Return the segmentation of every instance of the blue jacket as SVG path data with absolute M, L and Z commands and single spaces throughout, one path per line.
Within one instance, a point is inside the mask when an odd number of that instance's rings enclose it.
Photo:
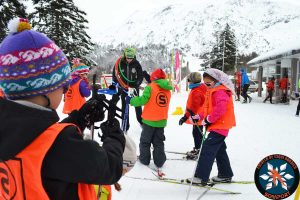
M 244 68 L 241 68 L 242 78 L 242 84 L 241 82 L 242 86 L 242 88 L 245 84 L 249 84 L 250 82 L 246 72 Z

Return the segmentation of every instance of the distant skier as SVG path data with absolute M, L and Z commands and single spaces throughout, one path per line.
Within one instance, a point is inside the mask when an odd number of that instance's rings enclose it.
M 143 95 L 139 97 L 135 97 L 130 100 L 130 105 L 135 106 L 135 107 L 144 105 L 142 116 L 142 120 L 143 124 L 139 147 L 140 153 L 139 159 L 141 163 L 145 165 L 149 165 L 151 157 L 150 148 L 152 143 L 154 149 L 153 154 L 154 163 L 158 168 L 162 167 L 166 160 L 166 155 L 164 149 L 164 140 L 165 142 L 164 128 L 167 124 L 169 106 L 171 95 L 172 86 L 169 83 L 163 70 L 161 69 L 156 69 L 151 75 L 151 83 L 144 90 Z
M 135 90 L 134 94 L 139 97 L 139 88 L 142 82 L 144 77 L 142 68 L 138 60 L 136 60 L 136 50 L 133 48 L 126 48 L 123 53 L 123 55 L 118 58 L 113 69 L 113 80 L 114 82 L 119 84 L 119 85 L 123 90 L 121 95 L 122 107 L 122 117 L 124 118 L 125 111 L 126 107 L 126 96 L 129 94 L 127 93 L 129 88 L 133 88 Z M 139 106 L 135 108 L 137 121 L 141 124 L 142 124 L 142 120 L 141 116 L 142 112 L 142 108 Z M 127 119 L 126 132 L 129 128 L 129 116 L 128 114 Z
M 242 72 L 238 71 L 236 72 L 235 73 L 235 89 L 237 98 L 236 101 L 240 101 L 241 85 L 241 73 Z
M 252 99 L 247 93 L 248 89 L 250 85 L 250 82 L 247 74 L 244 68 L 241 68 L 241 74 L 242 78 L 241 82 L 242 88 L 242 95 L 244 99 L 245 100 L 241 103 L 247 103 L 247 98 L 249 98 L 249 103 L 251 103 Z
M 270 103 L 273 104 L 272 99 L 274 88 L 275 81 L 275 77 L 273 77 L 268 81 L 267 86 L 267 92 L 268 92 L 267 96 L 263 102 L 265 103 L 270 97 Z
M 300 96 L 298 92 L 298 96 L 299 100 L 296 112 L 296 117 L 299 117 L 300 107 Z M 300 91 L 300 78 L 298 81 L 298 87 Z
M 199 127 L 200 125 L 200 130 L 202 131 L 201 119 L 200 121 L 199 118 L 199 114 L 203 112 L 203 105 L 205 100 L 205 96 L 207 89 L 208 88 L 204 85 L 206 84 L 201 83 L 201 74 L 198 72 L 192 72 L 192 73 L 188 75 L 187 79 L 189 83 L 189 89 L 192 89 L 191 90 L 188 97 L 185 114 L 179 121 L 179 125 L 182 125 L 184 123 L 193 124 L 193 130 L 192 132 L 194 140 L 194 146 L 193 150 L 187 153 L 187 159 L 196 159 L 198 155 L 201 144 L 202 138 L 202 133 L 198 129 L 197 125 L 193 123 L 193 120 L 198 122 L 197 123 Z M 192 112 L 192 117 L 191 115 Z
M 228 156 L 226 150 L 225 140 L 228 135 L 230 129 L 236 125 L 232 95 L 234 92 L 234 85 L 226 74 L 220 70 L 211 68 L 205 71 L 203 75 L 204 82 L 208 88 L 204 105 L 204 112 L 201 118 L 202 120 L 202 125 L 206 127 L 209 133 L 203 145 L 199 160 L 193 181 L 196 184 L 206 185 L 209 180 L 210 175 L 215 158 L 216 159 L 218 170 L 218 175 L 212 178 L 213 181 L 218 182 L 231 182 L 233 174 Z M 191 183 L 191 177 L 186 181 Z
M 64 96 L 64 102 L 63 113 L 68 114 L 72 112 L 74 110 L 79 110 L 86 101 L 85 97 L 89 97 L 91 93 L 91 89 L 88 82 L 87 75 L 89 72 L 89 67 L 84 64 L 85 63 L 80 63 L 78 58 L 77 58 L 72 67 L 72 80 L 70 86 Z
M 287 103 L 288 99 L 287 98 L 288 84 L 289 86 L 288 80 L 288 76 L 287 74 L 281 79 L 280 79 L 279 83 L 279 87 L 281 91 L 281 103 Z

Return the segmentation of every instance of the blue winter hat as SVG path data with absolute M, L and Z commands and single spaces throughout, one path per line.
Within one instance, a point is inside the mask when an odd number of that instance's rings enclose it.
M 71 71 L 68 60 L 60 48 L 51 40 L 45 35 L 36 31 L 32 30 L 28 20 L 20 18 L 16 18 L 9 22 L 9 26 L 10 34 L 4 39 L 0 45 L 0 87 L 6 95 L 7 99 L 20 99 L 45 94 L 56 90 L 69 83 L 70 77 L 70 71 Z

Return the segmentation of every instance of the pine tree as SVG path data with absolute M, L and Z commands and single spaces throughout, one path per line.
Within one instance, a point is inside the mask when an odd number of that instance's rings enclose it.
M 225 27 L 225 29 L 220 33 L 222 34 L 216 34 L 217 41 L 216 43 L 213 47 L 211 52 L 210 53 L 210 60 L 211 66 L 212 68 L 216 68 L 222 70 L 223 62 L 223 52 L 224 54 L 224 72 L 233 71 L 236 59 L 236 53 L 237 51 L 235 34 L 234 33 L 230 28 L 230 27 L 227 23 Z M 225 45 L 225 50 L 224 48 Z
M 33 0 L 35 7 L 35 11 L 31 13 L 30 18 L 35 29 L 46 34 L 50 38 L 61 48 L 70 60 L 71 60 L 75 57 L 81 58 L 84 62 L 91 63 L 87 56 L 93 48 L 93 44 L 90 37 L 86 32 L 87 26 L 85 25 L 89 22 L 85 19 L 86 13 L 80 10 L 74 4 L 73 0 Z
M 27 8 L 18 0 L 0 0 L 1 4 L 0 2 L 0 28 L 1 26 L 0 33 L 0 42 L 2 41 L 7 34 L 7 25 L 10 20 L 16 17 L 21 17 L 26 18 L 26 14 L 27 16 L 25 9 Z

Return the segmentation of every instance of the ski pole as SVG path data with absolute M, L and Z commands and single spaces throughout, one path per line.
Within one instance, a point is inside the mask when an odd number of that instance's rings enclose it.
M 95 99 L 97 94 L 96 81 L 96 74 L 93 74 L 93 78 L 92 93 L 92 98 L 93 98 Z M 90 128 L 90 133 L 92 137 L 92 140 L 94 140 L 94 123 L 93 123 Z
M 187 200 L 189 199 L 191 189 L 194 178 L 194 177 L 197 167 L 200 157 L 204 142 L 206 139 L 206 126 L 203 126 L 203 131 L 201 145 L 198 155 L 197 161 L 195 166 L 194 169 L 192 176 L 191 183 L 190 183 L 186 199 Z M 200 128 L 196 121 L 191 117 L 192 120 L 194 124 L 196 124 L 197 127 L 200 132 Z M 192 117 L 192 113 L 189 109 L 188 111 Z

